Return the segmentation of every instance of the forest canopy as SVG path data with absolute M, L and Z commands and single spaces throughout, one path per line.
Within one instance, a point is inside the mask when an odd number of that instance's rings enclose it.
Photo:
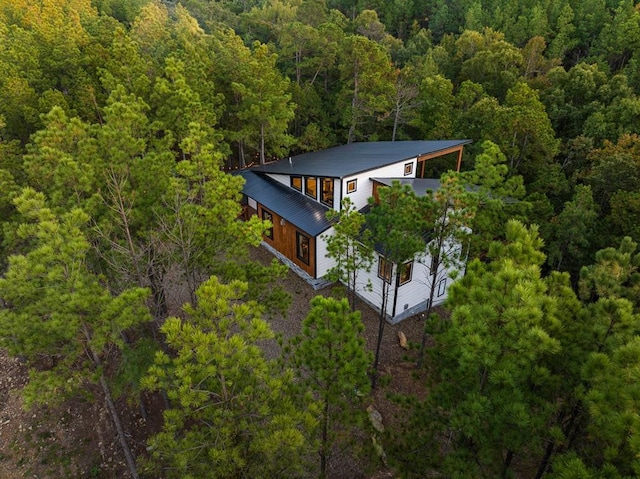
M 477 477 L 510 477 L 514 457 L 534 454 L 538 477 L 551 472 L 555 478 L 630 477 L 638 472 L 638 395 L 632 383 L 638 365 L 640 201 L 640 4 L 632 0 L 242 0 L 0 0 L 0 325 L 4 327 L 3 347 L 30 360 L 48 358 L 71 377 L 139 398 L 141 377 L 155 360 L 133 352 L 151 349 L 148 339 L 160 332 L 175 335 L 166 341 L 189 359 L 174 358 L 176 372 L 193 360 L 183 343 L 226 334 L 189 328 L 176 317 L 160 329 L 167 317 L 167 276 L 175 273 L 184 284 L 193 317 L 207 316 L 206 302 L 197 308 L 199 288 L 204 279 L 216 275 L 216 294 L 225 294 L 229 282 L 252 307 L 236 320 L 286 313 L 290 298 L 279 289 L 265 287 L 286 271 L 281 265 L 260 266 L 248 260 L 248 248 L 258 245 L 269 224 L 256 218 L 240 223 L 242 178 L 229 173 L 239 168 L 350 142 L 457 139 L 471 139 L 463 160 L 463 179 L 474 184 L 479 197 L 469 248 L 468 274 L 456 288 L 448 307 L 453 321 L 429 323 L 434 337 L 452 348 L 430 363 L 445 386 L 433 390 L 443 407 L 430 425 L 416 412 L 411 438 L 424 443 L 450 431 L 456 442 L 447 458 L 416 453 L 415 467 L 442 467 L 441 472 L 455 476 L 472 460 Z M 259 370 L 260 395 L 249 395 L 248 407 L 264 398 L 289 421 L 272 429 L 289 435 L 292 450 L 300 445 L 317 403 L 279 404 L 271 387 L 294 391 L 293 372 L 252 353 Z M 164 351 L 156 356 L 154 391 L 170 384 L 162 369 L 170 359 Z M 118 370 L 131 381 L 126 387 L 113 376 L 107 386 L 103 362 L 117 356 Z M 228 470 L 255 470 L 242 443 Z M 459 404 L 450 378 L 476 376 L 482 379 L 464 384 L 469 394 Z M 39 371 L 32 376 L 47 391 L 59 387 L 60 377 Z M 486 318 L 487 297 L 509 312 Z M 25 316 L 53 320 L 46 329 L 28 326 Z M 28 304 L 20 297 L 37 297 L 39 288 L 49 288 L 41 303 Z M 409 478 L 416 472 L 401 460 L 395 464 Z M 266 325 L 254 323 L 262 338 L 273 336 Z M 267 436 L 259 455 L 273 459 Z M 568 358 L 564 370 L 554 362 L 562 353 Z M 73 332 L 58 328 L 64 319 L 74 325 Z M 624 403 L 614 404 L 610 391 L 617 390 Z M 415 407 L 433 412 L 436 406 L 427 402 Z M 434 161 L 432 175 L 447 173 Z M 562 318 L 571 318 L 571 327 L 559 327 Z M 514 294 L 497 297 L 506 286 Z M 521 435 L 506 428 L 513 421 Z M 288 414 L 301 406 L 300 417 Z

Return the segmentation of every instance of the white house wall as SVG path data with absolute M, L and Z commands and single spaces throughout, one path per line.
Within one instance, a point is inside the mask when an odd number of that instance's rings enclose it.
M 393 324 L 426 310 L 428 303 L 432 278 L 431 278 L 429 266 L 431 262 L 430 256 L 426 255 L 414 260 L 411 281 L 398 287 L 395 303 L 395 314 L 394 316 L 395 274 L 398 266 L 394 267 L 394 276 L 389 286 L 388 299 L 386 311 L 387 320 Z M 379 256 L 377 256 L 369 273 L 362 271 L 358 273 L 357 282 L 357 295 L 375 309 L 379 311 L 381 306 L 383 280 L 377 276 Z M 449 287 L 453 282 L 448 271 L 441 270 L 437 273 L 433 306 L 441 305 L 446 299 Z M 365 286 L 369 280 L 371 284 L 371 291 L 366 291 Z
M 267 176 L 280 183 L 288 187 L 291 187 L 290 179 L 290 175 L 277 174 L 273 174 L 269 173 L 265 176 Z
M 330 227 L 327 231 L 316 237 L 316 276 L 320 278 L 326 275 L 330 268 L 334 266 L 335 261 L 327 256 L 327 245 L 326 236 L 334 234 L 334 228 Z
M 380 177 L 383 178 L 397 178 L 404 177 L 404 167 L 406 163 L 413 162 L 412 170 L 412 174 L 405 177 L 410 178 L 415 177 L 415 167 L 416 159 L 404 161 L 356 175 L 343 178 L 342 183 L 342 198 L 349 197 L 358 210 L 367 205 L 369 199 L 373 193 L 373 183 L 370 178 Z M 357 180 L 357 190 L 351 194 L 347 193 L 347 186 L 348 182 L 355 179 Z
M 362 270 L 358 272 L 356 280 L 356 292 L 358 296 L 379 312 L 382 300 L 382 290 L 383 280 L 377 276 L 378 266 L 378 259 L 376 258 L 372 264 L 371 271 L 367 272 Z M 367 284 L 371 284 L 371 290 L 366 289 Z M 387 308 L 387 314 L 391 311 L 389 304 Z

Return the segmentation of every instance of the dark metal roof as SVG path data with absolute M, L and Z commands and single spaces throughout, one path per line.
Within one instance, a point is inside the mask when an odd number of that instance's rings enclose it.
M 436 153 L 451 148 L 471 143 L 471 140 L 439 140 L 437 141 L 393 141 L 352 143 L 315 152 L 306 153 L 254 168 L 256 170 L 269 173 L 306 176 L 318 176 L 340 178 L 368 171 L 405 160 L 414 158 L 420 155 Z
M 294 190 L 281 184 L 274 180 L 253 170 L 244 170 L 237 173 L 245 179 L 245 184 L 243 188 L 243 193 L 259 202 L 265 207 L 312 236 L 316 236 L 328 229 L 333 224 L 325 218 L 329 208 Z
M 407 185 L 411 186 L 418 197 L 425 196 L 428 189 L 429 190 L 436 191 L 440 186 L 440 179 L 414 178 L 377 178 L 370 178 L 386 186 L 392 186 L 393 181 L 397 181 L 403 185 Z

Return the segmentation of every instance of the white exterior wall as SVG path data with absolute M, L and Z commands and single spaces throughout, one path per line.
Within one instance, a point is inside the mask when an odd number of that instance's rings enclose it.
M 267 173 L 266 175 L 270 178 L 275 180 L 280 183 L 288 187 L 291 187 L 290 179 L 289 175 Z
M 427 309 L 432 279 L 430 272 L 431 257 L 427 255 L 421 255 L 414 260 L 411 280 L 397 288 L 397 298 L 395 302 L 395 315 L 393 315 L 397 265 L 394 268 L 394 275 L 389 286 L 386 312 L 388 321 L 394 324 L 408 317 Z M 379 255 L 377 255 L 370 272 L 361 271 L 358 275 L 357 282 L 357 294 L 366 302 L 379 311 L 382 303 L 382 290 L 383 280 L 378 275 Z M 446 300 L 449 288 L 453 281 L 450 276 L 451 270 L 440 269 L 437 274 L 433 302 L 434 306 L 440 305 Z M 369 292 L 364 287 L 370 280 L 372 288 Z
M 333 234 L 335 228 L 332 227 L 315 238 L 316 244 L 316 276 L 320 278 L 326 275 L 329 269 L 334 266 L 335 262 L 332 258 L 327 257 L 327 243 L 325 237 Z
M 358 296 L 377 310 L 379 312 L 382 301 L 382 294 L 383 280 L 377 276 L 378 268 L 378 255 L 376 255 L 370 271 L 359 271 L 357 275 L 356 282 L 357 283 L 356 292 Z M 367 292 L 366 287 L 370 281 L 371 290 Z M 387 313 L 391 313 L 391 308 L 389 304 L 387 306 Z
M 413 162 L 412 174 L 407 176 L 407 178 L 415 177 L 415 167 L 416 159 L 404 161 L 356 175 L 343 178 L 342 183 L 342 197 L 340 201 L 345 197 L 349 197 L 354 204 L 356 209 L 360 209 L 367 205 L 368 199 L 373 195 L 373 183 L 370 178 L 380 177 L 381 178 L 399 178 L 404 177 L 404 169 L 405 163 Z M 357 179 L 357 191 L 347 194 L 347 183 L 353 179 Z

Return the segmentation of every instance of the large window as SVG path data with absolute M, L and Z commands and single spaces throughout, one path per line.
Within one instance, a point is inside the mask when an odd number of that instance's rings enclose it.
M 265 231 L 264 235 L 269 238 L 272 239 L 274 238 L 273 233 L 273 217 L 272 213 L 264 209 L 262 209 L 262 218 L 263 220 L 267 220 L 272 223 L 271 224 L 272 226 Z
M 398 272 L 398 285 L 400 286 L 407 283 L 411 281 L 412 277 L 413 261 L 405 263 L 400 266 Z
M 298 176 L 292 176 L 291 179 L 291 187 L 301 192 L 302 190 L 302 177 Z
M 324 204 L 332 208 L 333 207 L 334 189 L 334 180 L 331 178 L 321 178 L 321 196 L 320 201 Z
M 304 235 L 299 232 L 296 232 L 297 258 L 303 261 L 304 263 L 309 264 L 310 251 L 310 241 L 308 237 Z
M 380 256 L 379 258 L 378 273 L 378 277 L 385 280 L 387 283 L 391 283 L 392 274 L 393 268 L 393 263 L 386 260 L 384 257 Z
M 311 197 L 312 198 L 317 199 L 317 178 L 313 177 L 305 177 L 305 193 L 306 195 Z

